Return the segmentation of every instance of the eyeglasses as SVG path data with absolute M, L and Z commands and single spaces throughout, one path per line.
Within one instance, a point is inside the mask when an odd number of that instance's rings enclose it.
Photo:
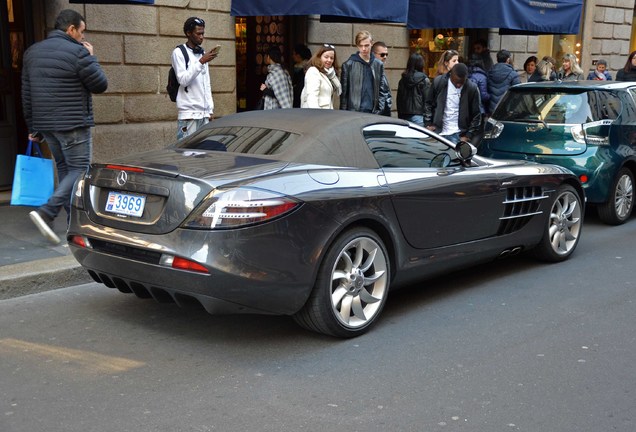
M 198 26 L 205 26 L 205 21 L 202 19 L 198 18 L 194 18 L 194 23 Z
M 379 53 L 378 55 L 383 58 L 388 57 L 388 53 Z
M 335 46 L 330 44 L 325 43 L 324 42 L 323 47 L 328 48 L 334 50 L 335 50 Z

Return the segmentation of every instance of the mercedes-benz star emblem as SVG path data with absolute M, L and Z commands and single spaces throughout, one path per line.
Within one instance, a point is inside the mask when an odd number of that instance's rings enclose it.
M 118 185 L 121 186 L 123 186 L 127 181 L 127 173 L 124 171 L 120 171 L 117 176 L 116 180 Z

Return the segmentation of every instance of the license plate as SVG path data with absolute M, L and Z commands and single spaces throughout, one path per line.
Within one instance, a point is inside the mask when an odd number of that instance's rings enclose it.
M 108 195 L 108 199 L 105 207 L 105 211 L 120 214 L 137 217 L 141 217 L 145 205 L 146 197 L 142 195 L 135 195 L 124 193 L 111 191 Z

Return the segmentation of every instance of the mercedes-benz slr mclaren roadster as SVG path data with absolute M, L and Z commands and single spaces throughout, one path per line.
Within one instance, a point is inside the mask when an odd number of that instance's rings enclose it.
M 291 109 L 247 112 L 220 118 L 183 140 L 167 148 L 120 158 L 109 163 L 94 163 L 74 189 L 68 240 L 73 254 L 94 280 L 121 291 L 181 305 L 198 304 L 211 313 L 251 313 L 291 315 L 304 328 L 339 337 L 350 337 L 365 333 L 378 319 L 391 289 L 525 250 L 546 261 L 563 261 L 573 253 L 581 236 L 584 211 L 584 193 L 578 179 L 564 167 L 520 161 L 491 160 L 478 156 L 470 143 L 452 144 L 434 133 L 399 119 L 344 111 Z

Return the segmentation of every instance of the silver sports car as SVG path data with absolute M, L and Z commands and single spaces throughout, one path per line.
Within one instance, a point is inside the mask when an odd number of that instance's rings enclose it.
M 562 261 L 573 253 L 581 235 L 585 198 L 578 178 L 562 167 L 518 161 L 491 160 L 475 156 L 476 149 L 468 143 L 453 145 L 440 136 L 402 120 L 366 114 L 327 110 L 290 109 L 250 112 L 222 117 L 169 148 L 124 157 L 107 164 L 95 163 L 74 188 L 68 241 L 75 257 L 96 281 L 117 290 L 180 305 L 197 305 L 212 313 L 257 313 L 290 315 L 306 329 L 340 337 L 352 337 L 364 333 L 377 321 L 391 289 L 428 277 L 528 250 L 544 261 Z

